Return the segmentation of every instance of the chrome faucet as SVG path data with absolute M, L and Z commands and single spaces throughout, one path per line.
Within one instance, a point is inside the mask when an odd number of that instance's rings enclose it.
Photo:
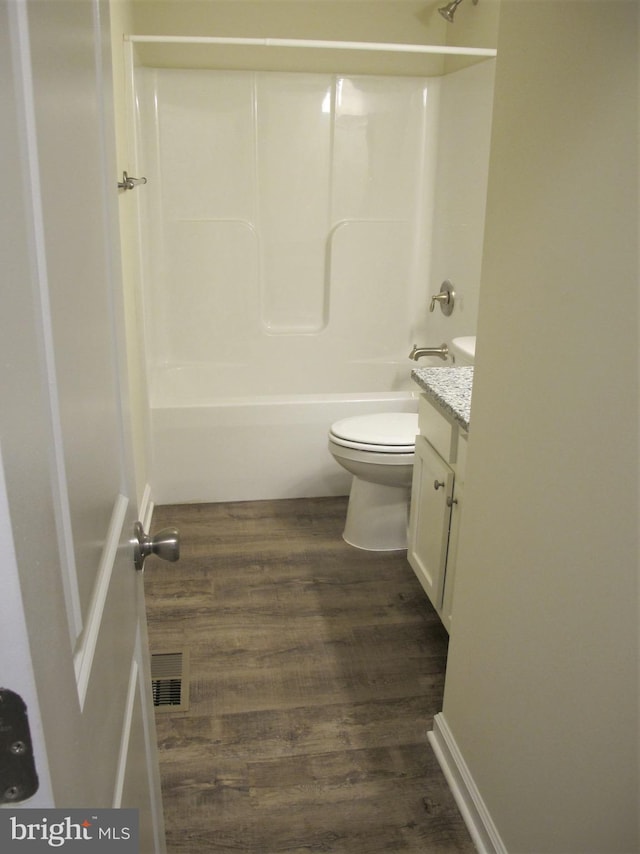
M 448 357 L 449 353 L 448 345 L 445 343 L 438 347 L 433 347 L 419 348 L 415 344 L 409 355 L 409 358 L 417 361 L 419 358 L 429 356 L 438 357 L 445 361 Z

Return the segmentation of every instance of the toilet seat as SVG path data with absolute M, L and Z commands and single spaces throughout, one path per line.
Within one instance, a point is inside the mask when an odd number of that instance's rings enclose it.
M 370 415 L 349 417 L 334 423 L 330 429 L 330 440 L 343 447 L 383 454 L 412 454 L 415 449 L 415 439 L 418 432 L 418 413 L 382 413 Z

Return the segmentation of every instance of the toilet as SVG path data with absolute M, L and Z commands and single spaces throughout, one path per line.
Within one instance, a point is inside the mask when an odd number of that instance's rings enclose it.
M 409 505 L 418 421 L 417 413 L 376 413 L 348 418 L 333 423 L 329 433 L 329 449 L 335 460 L 353 476 L 343 537 L 346 542 L 357 548 L 374 551 L 406 550 Z

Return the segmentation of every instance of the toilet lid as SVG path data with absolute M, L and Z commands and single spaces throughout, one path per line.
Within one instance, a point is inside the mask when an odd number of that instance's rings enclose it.
M 334 423 L 331 428 L 331 435 L 341 444 L 353 447 L 369 447 L 381 451 L 385 450 L 398 453 L 409 453 L 414 450 L 416 436 L 418 432 L 418 413 L 381 413 L 370 415 L 350 417 Z

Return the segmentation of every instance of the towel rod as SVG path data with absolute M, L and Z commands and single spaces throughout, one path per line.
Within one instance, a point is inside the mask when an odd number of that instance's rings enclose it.
M 497 49 L 454 46 L 392 43 L 380 42 L 365 42 L 272 38 L 229 37 L 133 35 L 128 35 L 124 38 L 133 43 L 161 44 L 230 45 L 266 47 L 283 47 L 338 50 L 349 50 L 449 55 L 496 57 Z

